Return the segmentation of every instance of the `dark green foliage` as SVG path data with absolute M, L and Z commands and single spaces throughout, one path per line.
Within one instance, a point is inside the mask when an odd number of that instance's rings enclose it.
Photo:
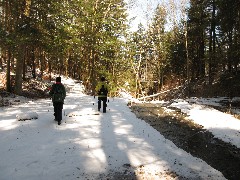
M 170 10 L 161 4 L 157 6 L 147 28 L 140 24 L 137 32 L 127 32 L 127 15 L 124 0 L 89 1 L 73 0 L 69 1 L 65 0 L 27 0 L 11 1 L 3 0 L 0 4 L 0 39 L 1 55 L 11 69 L 16 72 L 17 85 L 15 89 L 21 90 L 21 80 L 25 75 L 26 67 L 31 66 L 33 74 L 38 67 L 41 71 L 48 70 L 49 73 L 54 72 L 82 80 L 88 83 L 90 89 L 94 91 L 97 79 L 103 75 L 107 78 L 111 87 L 114 91 L 121 87 L 133 92 L 137 96 L 160 91 L 165 87 L 169 88 L 181 84 L 187 80 L 188 84 L 208 77 L 205 83 L 210 85 L 218 79 L 222 71 L 232 74 L 236 73 L 240 63 L 240 0 L 198 0 L 200 1 L 190 0 L 188 9 L 182 9 L 188 17 L 180 20 L 169 27 L 168 21 L 179 17 L 169 17 Z M 229 87 L 238 88 L 235 78 L 231 77 L 221 78 L 222 84 L 229 83 Z M 231 93 L 231 88 L 226 89 Z
M 220 87 L 223 92 L 227 95 L 232 97 L 235 96 L 240 96 L 240 75 L 239 71 L 238 73 L 227 73 L 227 72 L 222 75 L 221 74 L 220 81 Z
M 82 1 L 74 0 L 70 1 L 62 0 L 58 1 L 46 0 L 23 0 L 19 1 L 2 1 L 0 7 L 2 10 L 0 16 L 0 27 L 2 27 L 0 32 L 2 53 L 7 57 L 10 52 L 16 55 L 16 59 L 26 59 L 21 63 L 26 63 L 34 68 L 39 67 L 43 70 L 47 68 L 50 72 L 54 71 L 58 73 L 84 80 L 89 80 L 94 84 L 95 79 L 103 73 L 108 74 L 109 80 L 116 79 L 119 73 L 115 73 L 122 70 L 121 66 L 123 41 L 119 38 L 124 36 L 126 25 L 126 14 L 125 5 L 123 0 L 105 1 L 96 1 L 92 0 L 86 1 Z M 17 47 L 22 47 L 21 53 L 19 53 L 20 49 L 14 49 Z

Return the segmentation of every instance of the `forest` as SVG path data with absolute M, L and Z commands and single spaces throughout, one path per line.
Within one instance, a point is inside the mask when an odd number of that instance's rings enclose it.
M 130 6 L 123 0 L 27 0 L 0 0 L 0 70 L 6 72 L 4 78 L 6 91 L 21 94 L 23 82 L 30 78 L 26 75 L 30 70 L 32 78 L 51 79 L 51 74 L 56 73 L 82 81 L 93 94 L 98 79 L 102 76 L 106 77 L 113 93 L 121 89 L 125 89 L 136 97 L 142 97 L 180 86 L 185 87 L 186 95 L 200 95 L 211 96 L 220 95 L 235 96 L 239 95 L 240 81 L 239 73 L 240 57 L 240 0 L 198 0 L 182 1 L 186 4 L 173 13 L 163 4 L 159 3 L 146 27 L 139 23 L 137 31 L 131 32 L 127 10 Z M 173 7 L 174 1 L 170 0 L 168 6 Z

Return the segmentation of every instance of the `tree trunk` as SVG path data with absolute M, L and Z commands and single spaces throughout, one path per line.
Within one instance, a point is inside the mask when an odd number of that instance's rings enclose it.
M 41 81 L 44 73 L 44 69 L 46 69 L 46 67 L 44 59 L 44 53 L 41 48 L 39 49 L 40 53 L 39 51 L 40 57 L 40 71 L 41 73 L 40 75 Z
M 1 56 L 0 59 L 0 69 L 3 69 L 3 56 Z M 1 52 L 2 54 L 2 51 Z
M 35 52 L 34 47 L 32 47 L 31 54 L 32 70 L 32 76 L 35 80 L 36 76 L 36 69 L 35 56 Z
M 186 71 L 187 81 L 187 94 L 189 98 L 190 94 L 190 84 L 189 86 L 190 82 L 190 61 L 189 56 L 188 41 L 188 24 L 186 19 L 185 23 L 186 21 L 184 28 L 185 26 L 184 31 L 185 31 L 184 33 L 185 43 L 186 55 L 186 59 L 187 63 L 186 65 L 186 69 L 187 73 Z
M 204 36 L 204 32 L 202 32 L 201 40 L 199 50 L 200 65 L 199 69 L 200 73 L 200 76 L 201 78 L 205 76 L 205 64 L 204 59 L 205 47 Z
M 50 83 L 52 79 L 51 75 L 52 71 L 52 65 L 49 59 L 48 62 L 48 67 L 49 79 Z
M 215 0 L 213 0 L 213 2 L 212 7 L 213 5 L 212 15 L 211 26 L 210 33 L 209 50 L 210 57 L 209 62 L 210 60 L 209 67 L 209 84 L 211 85 L 214 79 L 214 76 L 216 64 L 215 57 L 216 46 L 215 44 L 216 36 L 215 25 L 216 27 L 215 18 L 215 13 L 216 9 L 215 4 Z
M 11 81 L 10 71 L 12 70 L 10 70 L 11 64 L 11 52 L 9 49 L 6 54 L 7 58 L 7 67 L 6 82 L 6 88 L 7 92 L 12 92 Z
M 232 72 L 232 64 L 233 66 L 232 61 L 232 51 L 233 47 L 232 49 L 233 45 L 233 34 L 231 29 L 229 33 L 228 31 L 228 34 L 229 46 L 227 50 L 227 55 L 228 69 L 229 72 Z
M 25 53 L 24 49 L 25 49 L 24 45 L 20 44 L 22 45 L 19 45 L 17 62 L 16 63 L 16 70 L 15 85 L 15 93 L 19 95 L 22 93 L 22 79 L 23 81 L 22 77 L 23 69 L 24 51 Z
M 26 66 L 27 52 L 27 48 L 25 48 L 25 50 L 23 62 L 23 77 L 22 75 L 23 80 L 26 80 L 26 70 L 27 70 Z

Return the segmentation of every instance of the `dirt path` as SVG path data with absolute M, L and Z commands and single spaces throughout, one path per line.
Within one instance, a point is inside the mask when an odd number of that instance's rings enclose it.
M 214 168 L 222 172 L 225 177 L 230 180 L 238 180 L 240 176 L 240 149 L 239 149 L 232 145 L 216 138 L 209 132 L 203 128 L 203 127 L 188 120 L 185 119 L 186 115 L 182 113 L 177 109 L 173 109 L 175 113 L 171 112 L 165 112 L 164 109 L 164 105 L 145 103 L 139 104 L 132 104 L 131 110 L 135 113 L 137 117 L 145 121 L 162 134 L 166 138 L 170 140 L 174 143 L 180 148 L 191 154 L 196 157 L 200 158 L 206 162 Z

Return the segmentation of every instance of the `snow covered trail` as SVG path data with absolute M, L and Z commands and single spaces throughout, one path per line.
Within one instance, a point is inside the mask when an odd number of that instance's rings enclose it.
M 110 99 L 106 115 L 97 111 L 97 100 L 92 97 L 82 94 L 80 84 L 74 84 L 68 94 L 64 107 L 64 117 L 62 125 L 58 126 L 53 120 L 53 109 L 50 99 L 34 101 L 16 106 L 0 109 L 0 157 L 1 161 L 0 168 L 0 179 L 7 180 L 23 179 L 26 180 L 44 180 L 49 179 L 53 180 L 90 179 L 100 179 L 101 176 L 110 172 L 124 172 L 127 167 L 131 167 L 133 171 L 139 169 L 153 179 L 161 179 L 166 172 L 174 172 L 183 177 L 190 179 L 225 179 L 221 172 L 214 169 L 205 162 L 176 147 L 172 142 L 166 139 L 158 132 L 143 121 L 137 118 L 128 108 L 124 99 Z M 20 113 L 29 113 L 36 112 L 39 116 L 37 120 L 23 121 L 16 121 L 16 115 Z M 137 172 L 132 174 L 137 177 L 142 175 Z

